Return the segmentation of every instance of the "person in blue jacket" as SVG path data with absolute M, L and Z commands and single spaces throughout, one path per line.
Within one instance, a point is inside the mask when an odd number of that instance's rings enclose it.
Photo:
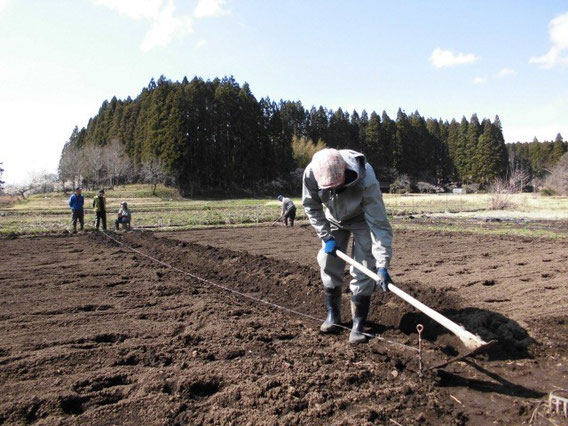
M 84 198 L 82 194 L 82 187 L 77 187 L 74 193 L 69 199 L 69 205 L 72 211 L 72 219 L 73 233 L 77 233 L 77 220 L 80 224 L 80 230 L 84 230 Z

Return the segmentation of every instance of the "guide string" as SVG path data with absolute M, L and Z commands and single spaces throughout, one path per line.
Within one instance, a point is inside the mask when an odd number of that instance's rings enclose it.
M 153 257 L 141 251 L 134 248 L 123 242 L 112 237 L 107 233 L 102 230 L 102 234 L 119 245 L 146 258 L 182 274 L 186 275 L 198 281 L 209 284 L 217 288 L 244 298 L 273 307 L 274 308 L 306 318 L 315 322 L 322 322 L 323 320 L 314 316 L 262 299 L 219 284 L 188 271 L 182 269 Z M 414 347 L 398 342 L 390 340 L 378 335 L 370 333 L 361 333 L 367 337 L 379 340 L 391 345 L 396 345 L 414 351 L 419 351 Z M 349 331 L 352 329 L 341 324 L 337 324 L 336 327 Z

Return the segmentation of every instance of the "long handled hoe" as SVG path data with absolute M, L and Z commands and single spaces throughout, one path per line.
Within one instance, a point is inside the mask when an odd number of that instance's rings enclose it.
M 437 368 L 445 366 L 452 362 L 454 362 L 484 351 L 498 342 L 494 340 L 486 342 L 479 337 L 469 332 L 463 327 L 452 321 L 438 312 L 430 308 L 408 294 L 391 283 L 387 286 L 389 290 L 444 327 L 456 335 L 468 350 L 468 352 L 443 364 L 436 366 Z M 351 258 L 341 251 L 336 251 L 337 256 L 346 262 L 355 267 L 372 279 L 376 281 L 380 279 L 378 275 L 358 262 Z

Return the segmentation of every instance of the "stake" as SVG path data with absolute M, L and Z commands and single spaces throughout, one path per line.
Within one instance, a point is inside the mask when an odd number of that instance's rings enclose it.
M 419 361 L 419 370 L 418 374 L 419 378 L 423 378 L 423 374 L 422 353 L 422 340 L 421 335 L 424 328 L 422 324 L 418 324 L 416 327 L 418 334 L 418 341 L 419 355 L 418 353 Z

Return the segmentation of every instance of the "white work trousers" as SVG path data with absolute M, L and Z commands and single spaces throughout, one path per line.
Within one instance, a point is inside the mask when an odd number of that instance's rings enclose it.
M 350 234 L 353 234 L 354 240 L 353 251 L 352 255 L 354 259 L 373 271 L 376 271 L 376 263 L 372 251 L 372 240 L 370 230 L 366 222 L 363 221 L 339 228 L 332 223 L 331 232 L 337 243 L 338 249 L 346 254 Z M 319 252 L 317 258 L 324 287 L 329 288 L 335 288 L 343 285 L 345 262 L 338 257 L 333 255 L 329 255 L 325 253 L 323 248 L 324 242 Z M 354 296 L 358 295 L 369 296 L 374 292 L 376 283 L 364 274 L 352 266 L 349 271 L 352 278 L 350 282 L 350 290 Z

